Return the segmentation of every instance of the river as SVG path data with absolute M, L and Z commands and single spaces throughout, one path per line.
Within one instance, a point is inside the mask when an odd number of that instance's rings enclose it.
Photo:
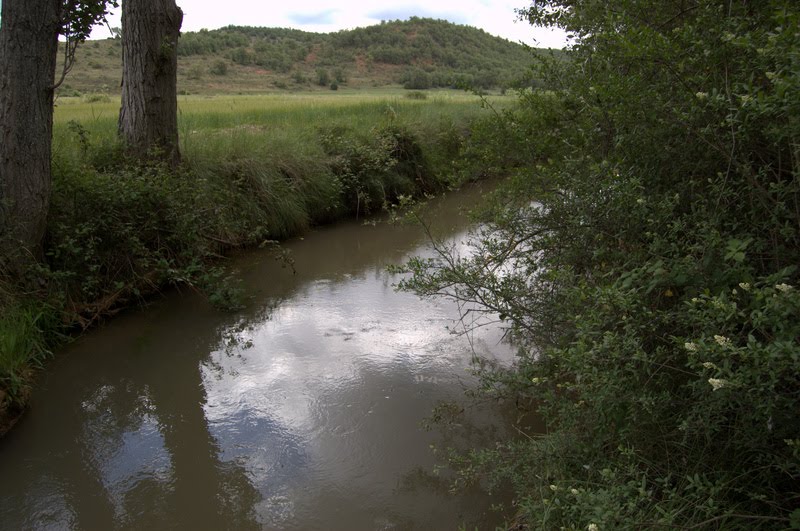
M 319 229 L 284 244 L 294 263 L 293 269 L 269 250 L 246 252 L 230 262 L 248 292 L 246 308 L 236 313 L 221 313 L 192 291 L 169 294 L 139 311 L 130 311 L 80 338 L 59 353 L 39 377 L 30 410 L 0 445 L 0 528 L 13 529 L 455 529 L 459 526 L 486 528 L 501 518 L 489 509 L 494 500 L 478 487 L 451 495 L 448 475 L 433 473 L 438 461 L 430 446 L 489 444 L 501 436 L 509 406 L 491 403 L 475 404 L 463 394 L 478 383 L 468 370 L 473 353 L 508 364 L 512 356 L 498 328 L 484 327 L 467 336 L 458 333 L 457 308 L 446 300 L 422 300 L 411 294 L 396 292 L 386 266 L 426 251 L 426 239 L 418 226 L 353 221 Z M 461 246 L 469 223 L 459 209 L 478 200 L 486 191 L 477 186 L 433 201 L 426 211 L 435 232 Z M 465 412 L 451 428 L 421 429 L 421 422 L 440 401 L 450 401 Z

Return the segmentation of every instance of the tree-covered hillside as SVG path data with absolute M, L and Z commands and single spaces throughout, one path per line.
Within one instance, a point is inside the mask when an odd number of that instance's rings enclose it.
M 336 88 L 340 86 L 369 87 L 399 84 L 414 89 L 467 86 L 482 89 L 502 89 L 528 82 L 533 51 L 519 44 L 488 34 L 482 30 L 445 21 L 412 17 L 409 21 L 384 22 L 379 25 L 327 34 L 319 34 L 290 29 L 228 26 L 222 29 L 183 33 L 179 45 L 179 89 L 192 93 L 229 92 L 253 92 L 276 89 L 306 89 L 314 87 Z M 110 39 L 88 43 L 79 53 L 78 62 L 68 82 L 67 93 L 108 91 L 119 85 L 120 40 Z

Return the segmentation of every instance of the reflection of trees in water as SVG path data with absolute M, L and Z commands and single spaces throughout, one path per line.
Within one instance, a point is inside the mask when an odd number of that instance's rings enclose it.
M 508 426 L 512 425 L 512 417 L 516 416 L 518 411 L 514 405 L 500 400 L 488 400 L 484 397 L 465 396 L 460 399 L 438 402 L 431 415 L 422 421 L 421 427 L 436 435 L 436 441 L 430 445 L 439 462 L 434 468 L 428 469 L 417 467 L 402 475 L 396 489 L 396 495 L 410 499 L 431 495 L 458 505 L 460 514 L 469 515 L 472 521 L 460 522 L 466 528 L 493 528 L 503 523 L 503 514 L 511 514 L 510 502 L 512 498 L 509 485 L 492 485 L 479 475 L 469 478 L 449 466 L 450 458 L 457 461 L 477 448 L 497 449 L 497 441 L 509 441 Z M 483 511 L 475 511 L 478 507 L 483 507 Z
M 150 328 L 143 317 L 135 317 L 132 325 L 88 343 L 49 383 L 55 389 L 50 400 L 39 405 L 5 444 L 14 443 L 13 455 L 23 455 L 31 464 L 2 458 L 3 475 L 14 485 L 0 485 L 0 517 L 6 522 L 17 520 L 21 527 L 67 526 L 78 529 L 163 528 L 167 524 L 200 529 L 212 528 L 259 529 L 255 509 L 262 498 L 239 461 L 221 461 L 221 451 L 210 430 L 204 411 L 207 399 L 202 377 L 201 360 L 208 356 L 207 342 L 215 327 L 203 330 L 200 335 L 186 337 L 186 329 L 158 329 L 159 339 L 144 339 Z M 50 507 L 40 510 L 41 500 L 49 500 Z M 153 358 L 171 356 L 165 364 Z
M 211 434 L 203 409 L 206 399 L 197 358 L 179 355 L 183 363 L 170 366 L 170 371 L 151 375 L 147 380 L 122 379 L 120 384 L 102 386 L 103 393 L 90 399 L 83 422 L 76 424 L 81 433 L 69 438 L 75 445 L 65 458 L 72 465 L 63 469 L 63 475 L 76 483 L 67 491 L 80 528 L 96 528 L 99 523 L 113 527 L 115 510 L 121 519 L 116 526 L 141 528 L 151 526 L 160 527 L 166 520 L 195 528 L 221 527 L 258 528 L 254 508 L 260 498 L 243 468 L 232 462 L 220 462 L 220 449 Z M 153 452 L 165 451 L 168 462 L 166 470 L 141 470 L 142 462 L 133 463 L 134 477 L 125 478 L 123 485 L 111 485 L 101 469 L 104 462 L 110 463 L 114 455 L 125 451 L 126 439 L 144 429 L 148 417 L 155 421 L 164 449 L 150 448 L 144 466 L 153 465 Z M 97 495 L 104 497 L 99 505 Z M 111 370 L 109 380 L 114 380 Z

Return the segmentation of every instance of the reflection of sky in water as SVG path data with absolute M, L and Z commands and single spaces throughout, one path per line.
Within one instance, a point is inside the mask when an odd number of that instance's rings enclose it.
M 0 484 L 0 527 L 50 529 L 159 528 L 172 521 L 180 528 L 216 528 L 347 529 L 456 527 L 460 514 L 475 514 L 475 499 L 448 497 L 442 481 L 429 474 L 435 462 L 428 447 L 438 436 L 420 431 L 419 423 L 440 400 L 463 401 L 463 386 L 475 384 L 467 370 L 472 352 L 508 361 L 511 357 L 498 329 L 479 329 L 467 339 L 446 329 L 459 329 L 455 305 L 441 300 L 419 300 L 415 295 L 395 292 L 383 264 L 400 262 L 404 252 L 418 253 L 417 240 L 395 226 L 385 230 L 351 225 L 310 234 L 305 241 L 290 244 L 297 259 L 297 277 L 276 265 L 269 255 L 254 255 L 243 275 L 264 306 L 240 313 L 237 322 L 193 300 L 172 299 L 144 313 L 127 315 L 81 340 L 82 345 L 56 364 L 41 393 L 46 396 L 2 446 L 0 473 L 11 479 Z M 454 246 L 463 252 L 465 237 L 459 236 Z M 489 411 L 478 423 L 495 418 Z
M 296 499 L 313 496 L 336 499 L 345 489 L 351 498 L 355 492 L 374 503 L 389 503 L 398 480 L 397 464 L 383 462 L 390 453 L 403 455 L 403 446 L 419 439 L 418 424 L 437 399 L 460 399 L 472 349 L 484 356 L 510 358 L 510 349 L 500 344 L 501 330 L 488 328 L 471 333 L 471 341 L 446 329 L 456 328 L 457 308 L 440 300 L 421 300 L 412 294 L 395 292 L 391 284 L 396 280 L 381 269 L 308 282 L 260 322 L 235 325 L 221 334 L 225 339 L 203 367 L 207 402 L 205 408 L 211 431 L 222 448 L 222 459 L 235 459 L 244 466 L 263 498 L 258 508 L 262 521 L 276 522 L 297 510 Z M 414 463 L 404 463 L 406 471 Z

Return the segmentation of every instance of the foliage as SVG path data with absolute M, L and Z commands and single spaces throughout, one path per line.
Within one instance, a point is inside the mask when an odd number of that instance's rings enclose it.
M 428 164 L 416 137 L 407 129 L 393 124 L 382 128 L 373 128 L 366 137 L 349 135 L 346 128 L 341 126 L 320 130 L 321 144 L 331 158 L 331 168 L 341 188 L 342 195 L 348 199 L 343 204 L 357 217 L 369 213 L 377 205 L 383 206 L 393 203 L 401 196 L 427 191 L 436 186 Z
M 74 64 L 77 47 L 89 37 L 92 27 L 99 23 L 104 22 L 109 12 L 109 6 L 118 7 L 118 2 L 114 0 L 61 0 L 60 13 L 60 25 L 59 34 L 65 37 L 63 66 L 60 80 L 55 83 L 56 88 L 61 85 Z
M 228 63 L 222 60 L 218 60 L 211 66 L 210 71 L 213 75 L 222 76 L 227 75 L 228 71 Z
M 3 301 L 3 312 L 0 316 L 0 411 L 6 408 L 15 409 L 21 408 L 28 394 L 30 383 L 30 372 L 35 368 L 39 368 L 45 359 L 50 356 L 49 348 L 51 340 L 42 333 L 43 328 L 53 328 L 55 315 L 50 307 L 34 303 L 21 303 L 17 301 Z M 4 427 L 0 421 L 0 434 Z
M 352 99 L 307 94 L 288 97 L 190 98 L 182 99 L 181 130 L 184 164 L 175 171 L 159 163 L 142 164 L 127 158 L 116 137 L 117 101 L 67 102 L 57 108 L 53 152 L 53 192 L 44 247 L 45 259 L 17 283 L 0 273 L 0 433 L 4 411 L 19 412 L 25 403 L 33 374 L 63 332 L 88 327 L 124 308 L 144 301 L 166 287 L 203 292 L 212 306 L 234 310 L 246 302 L 241 288 L 219 261 L 224 253 L 242 246 L 271 245 L 316 225 L 351 215 L 362 216 L 400 198 L 440 190 L 449 184 L 449 163 L 457 154 L 472 119 L 481 111 L 466 95 L 427 103 L 387 100 L 385 94 L 361 94 Z
M 569 53 L 572 61 L 544 60 L 539 68 L 550 91 L 521 92 L 518 111 L 498 112 L 493 130 L 483 129 L 484 146 L 466 153 L 474 163 L 487 162 L 514 176 L 483 217 L 491 222 L 475 235 L 470 257 L 457 257 L 441 246 L 437 259 L 415 259 L 406 266 L 415 275 L 403 285 L 422 294 L 452 296 L 504 321 L 520 352 L 513 369 L 484 371 L 485 390 L 535 408 L 546 422 L 548 431 L 456 458 L 461 481 L 491 480 L 511 483 L 520 520 L 532 527 L 577 529 L 706 528 L 749 529 L 797 526 L 800 477 L 800 326 L 800 183 L 799 111 L 800 91 L 800 11 L 795 3 L 782 0 L 748 2 L 624 0 L 613 5 L 586 0 L 536 1 L 523 13 L 532 23 L 563 26 L 577 38 Z
M 334 67 L 333 76 L 339 84 L 346 81 L 345 71 L 354 69 L 357 58 L 367 59 L 373 64 L 412 67 L 410 73 L 424 67 L 436 72 L 424 85 L 411 88 L 448 87 L 455 88 L 469 79 L 477 83 L 479 88 L 497 87 L 501 81 L 520 78 L 530 63 L 530 55 L 523 47 L 474 28 L 452 24 L 445 21 L 413 17 L 407 21 L 397 21 L 325 35 L 286 29 L 241 27 L 231 26 L 217 30 L 184 33 L 179 44 L 179 54 L 183 57 L 224 53 L 238 65 L 257 65 L 284 73 L 305 65 L 316 68 L 319 86 L 328 86 L 331 81 L 327 67 Z M 398 81 L 402 84 L 407 83 L 408 73 L 403 73 Z

